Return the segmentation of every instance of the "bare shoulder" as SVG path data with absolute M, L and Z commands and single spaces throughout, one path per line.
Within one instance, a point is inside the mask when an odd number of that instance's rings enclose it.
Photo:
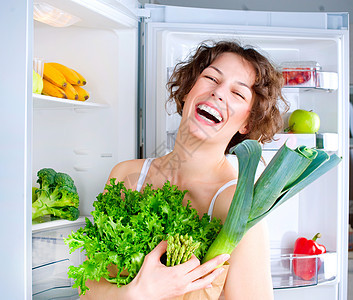
M 137 183 L 143 164 L 145 160 L 143 159 L 136 159 L 132 160 L 129 160 L 121 162 L 114 166 L 110 173 L 108 181 L 112 178 L 116 178 L 117 181 L 124 181 L 126 187 L 128 188 L 135 189 L 137 185 Z

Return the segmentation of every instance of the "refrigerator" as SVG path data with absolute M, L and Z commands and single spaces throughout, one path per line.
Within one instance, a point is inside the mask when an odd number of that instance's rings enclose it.
M 166 105 L 167 95 L 166 84 L 176 64 L 187 57 L 201 41 L 234 40 L 253 46 L 279 66 L 315 64 L 315 81 L 308 85 L 285 86 L 282 92 L 291 105 L 288 114 L 298 108 L 315 111 L 321 118 L 321 126 L 318 134 L 291 134 L 279 133 L 273 143 L 263 145 L 263 157 L 268 162 L 285 140 L 291 148 L 303 144 L 342 156 L 341 164 L 312 184 L 267 217 L 270 235 L 272 276 L 276 300 L 307 299 L 347 300 L 349 118 L 349 50 L 348 13 L 317 13 L 242 11 L 178 7 L 148 4 L 142 5 L 133 0 L 28 0 L 3 3 L 0 15 L 1 32 L 3 37 L 1 79 L 1 148 L 0 191 L 2 208 L 0 212 L 2 269 L 0 273 L 1 295 L 7 299 L 50 299 L 54 298 L 77 299 L 78 295 L 66 273 L 68 265 L 81 263 L 84 258 L 82 253 L 69 254 L 61 239 L 71 231 L 84 225 L 84 217 L 90 215 L 93 201 L 103 189 L 112 167 L 119 162 L 130 159 L 160 156 L 172 150 L 180 119 L 172 105 Z M 67 173 L 74 179 L 80 198 L 80 218 L 76 221 L 59 220 L 32 225 L 31 214 L 32 186 L 36 186 L 37 171 L 45 166 Z M 61 63 L 78 71 L 86 77 L 89 99 L 84 102 L 56 98 L 32 93 L 33 58 Z M 327 247 L 327 254 L 313 258 L 321 266 L 312 280 L 302 280 L 293 273 L 293 245 L 298 236 L 310 238 L 318 232 L 322 234 L 321 243 Z M 50 25 L 46 14 L 51 12 L 54 24 Z

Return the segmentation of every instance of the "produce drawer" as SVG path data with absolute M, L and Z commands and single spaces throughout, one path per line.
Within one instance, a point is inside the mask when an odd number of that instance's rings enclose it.
M 279 249 L 272 252 L 271 259 L 271 268 L 273 287 L 275 289 L 279 289 L 300 287 L 311 286 L 334 281 L 337 276 L 337 252 L 328 252 L 323 254 L 310 256 L 304 255 L 294 255 L 293 253 L 289 253 L 290 249 Z
M 76 221 L 59 220 L 40 224 L 33 225 L 32 230 L 32 295 L 33 299 L 51 299 L 55 298 L 66 299 L 79 299 L 78 291 L 72 288 L 73 280 L 68 277 L 67 273 L 70 265 L 78 265 L 82 263 L 84 259 L 84 253 L 76 251 L 70 255 L 68 246 L 64 244 L 63 238 L 68 236 L 72 230 L 76 230 L 84 226 L 85 222 L 83 216 Z

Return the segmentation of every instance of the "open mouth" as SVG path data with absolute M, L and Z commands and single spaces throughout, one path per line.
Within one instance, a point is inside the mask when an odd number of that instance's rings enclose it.
M 223 119 L 220 113 L 215 109 L 205 104 L 198 104 L 196 110 L 197 114 L 204 120 L 211 123 L 216 124 L 220 123 Z

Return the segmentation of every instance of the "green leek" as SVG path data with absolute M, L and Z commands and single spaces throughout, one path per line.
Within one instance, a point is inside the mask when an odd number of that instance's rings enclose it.
M 255 172 L 257 168 L 261 154 L 261 147 L 257 141 L 247 140 L 238 145 L 233 149 L 238 159 L 239 169 L 238 182 L 229 211 L 222 229 L 215 240 L 211 245 L 203 259 L 203 263 L 221 254 L 227 253 L 231 254 L 244 235 L 249 229 L 266 216 L 277 207 L 292 197 L 304 188 L 330 170 L 337 166 L 341 160 L 336 154 L 330 156 L 324 151 L 301 146 L 293 150 L 289 148 L 285 144 L 281 147 L 258 179 L 254 185 Z
M 220 254 L 231 253 L 238 244 L 246 229 L 246 226 L 253 200 L 253 189 L 256 170 L 261 157 L 261 148 L 258 142 L 253 140 L 246 140 L 234 147 L 234 151 L 238 158 L 239 172 L 237 187 L 224 224 L 221 230 L 203 258 L 203 262 L 205 262 Z

